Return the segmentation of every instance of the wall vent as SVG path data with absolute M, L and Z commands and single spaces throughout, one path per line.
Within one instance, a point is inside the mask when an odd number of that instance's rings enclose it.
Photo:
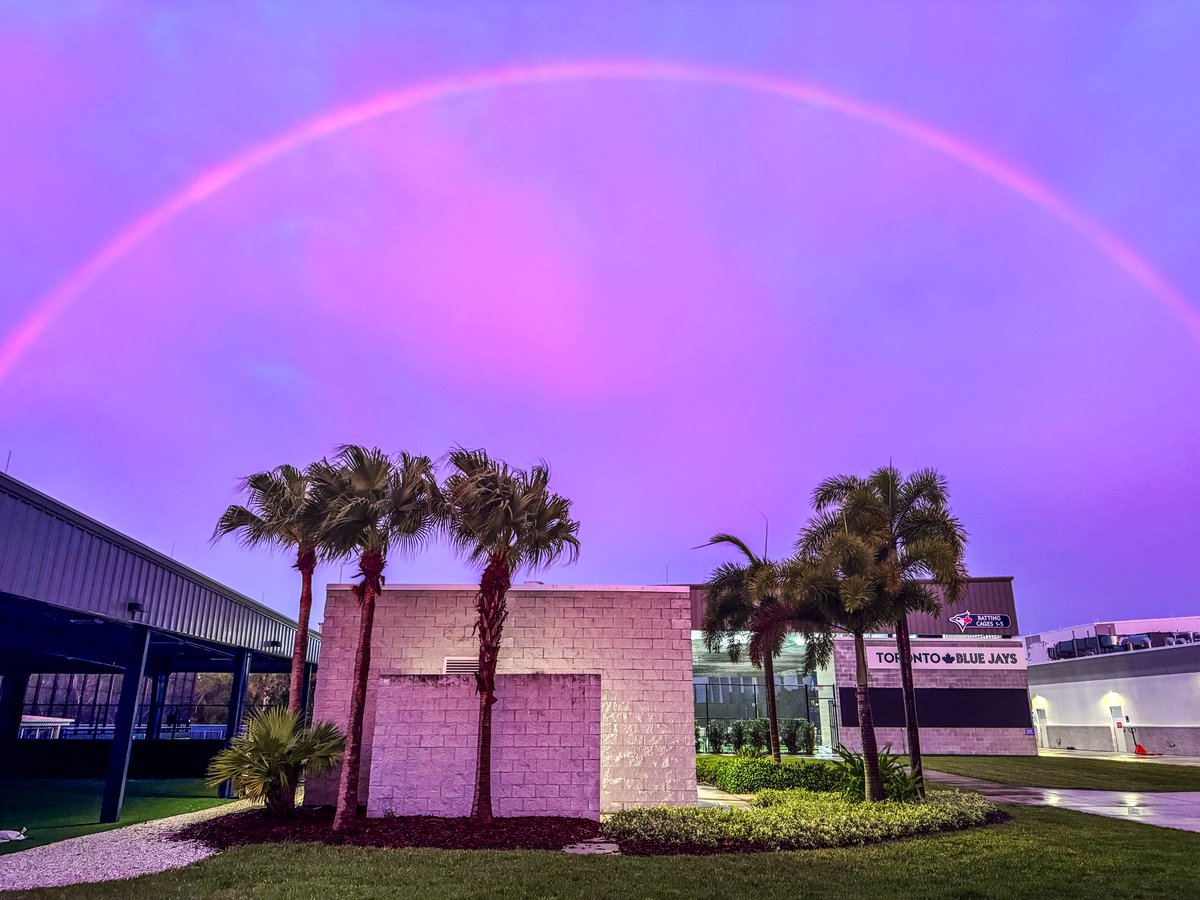
M 444 657 L 443 662 L 443 674 L 450 675 L 474 675 L 478 673 L 478 657 Z

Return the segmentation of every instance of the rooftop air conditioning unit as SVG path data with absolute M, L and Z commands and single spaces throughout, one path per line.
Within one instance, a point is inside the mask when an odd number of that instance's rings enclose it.
M 448 675 L 474 675 L 478 674 L 478 657 L 444 657 L 443 664 L 443 674 Z

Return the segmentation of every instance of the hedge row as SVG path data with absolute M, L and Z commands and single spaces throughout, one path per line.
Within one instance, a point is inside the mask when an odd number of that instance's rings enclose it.
M 696 764 L 697 780 L 732 793 L 744 794 L 769 789 L 801 789 L 818 792 L 837 792 L 843 789 L 844 777 L 840 769 L 831 762 L 783 759 L 779 764 L 768 758 L 697 756 Z
M 627 842 L 631 851 L 671 852 L 671 848 L 700 848 L 786 850 L 857 845 L 934 832 L 953 830 L 982 825 L 1000 813 L 980 795 L 951 791 L 938 791 L 920 803 L 854 802 L 833 794 L 798 791 L 767 791 L 758 795 L 755 806 L 748 809 L 661 807 L 624 810 L 613 814 L 603 826 L 604 833 L 619 842 Z

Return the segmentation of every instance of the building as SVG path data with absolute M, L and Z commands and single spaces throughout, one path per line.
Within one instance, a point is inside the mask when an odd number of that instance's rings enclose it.
M 202 776 L 209 760 L 234 734 L 243 721 L 248 684 L 255 673 L 288 673 L 296 623 L 8 476 L 0 475 L 0 718 L 0 755 L 10 776 L 106 779 L 101 821 L 118 821 L 127 777 Z M 217 673 L 224 688 L 217 703 L 205 705 L 196 694 L 196 678 Z M 310 634 L 306 685 L 310 685 L 320 653 L 320 634 Z
M 944 608 L 941 615 L 912 614 L 909 621 L 922 749 L 929 753 L 1026 755 L 1037 753 L 1027 703 L 1026 667 L 1010 577 L 970 578 L 958 603 Z M 837 639 L 832 667 L 809 676 L 802 675 L 802 642 L 790 638 L 775 664 L 779 718 L 808 718 L 816 728 L 819 745 L 828 750 L 840 745 L 860 750 L 853 642 L 849 637 Z M 726 653 L 705 651 L 701 633 L 705 594 L 702 586 L 693 586 L 691 591 L 696 719 L 702 725 L 710 719 L 747 719 L 765 716 L 764 677 L 746 661 L 731 663 Z M 879 745 L 901 753 L 908 747 L 894 634 L 868 635 L 867 657 L 871 681 L 870 697 Z
M 704 649 L 701 635 L 704 589 L 689 585 L 627 586 L 557 586 L 534 583 L 513 586 L 498 668 L 498 703 L 494 711 L 493 795 L 496 815 L 592 815 L 629 806 L 695 803 L 696 726 L 714 720 L 762 717 L 762 672 Z M 466 815 L 471 806 L 478 707 L 472 675 L 476 668 L 475 585 L 388 585 L 378 599 L 371 651 L 359 800 L 371 815 L 406 814 Z M 1011 578 L 971 579 L 961 602 L 938 617 L 911 616 L 917 701 L 924 749 L 934 753 L 1036 754 Z M 825 747 L 858 746 L 852 641 L 843 639 L 827 672 L 801 675 L 802 645 L 790 639 L 777 664 L 781 716 L 812 719 Z M 358 629 L 358 604 L 347 585 L 333 585 L 327 597 L 321 681 L 313 716 L 346 727 Z M 905 735 L 895 643 L 886 633 L 867 641 L 879 743 L 904 751 Z M 333 803 L 338 773 L 308 780 L 307 803 Z
M 636 805 L 687 805 L 696 802 L 689 587 L 685 586 L 556 586 L 525 584 L 511 588 L 498 671 L 498 703 L 494 709 L 493 800 L 496 815 L 597 815 L 601 812 Z M 479 708 L 471 675 L 478 654 L 474 585 L 387 585 L 377 600 L 365 718 L 359 800 L 371 815 L 396 814 L 466 815 L 470 810 L 475 768 L 475 731 Z M 346 727 L 360 608 L 347 585 L 331 585 L 326 598 L 321 682 L 316 693 L 314 717 Z M 333 803 L 337 772 L 307 781 L 306 803 Z
M 1167 755 L 1200 755 L 1200 616 L 1097 622 L 1026 637 L 1030 699 L 1039 747 L 1133 753 L 1140 744 L 1146 752 Z

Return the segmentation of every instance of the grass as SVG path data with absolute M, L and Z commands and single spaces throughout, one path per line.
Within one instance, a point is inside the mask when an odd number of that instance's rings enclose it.
M 1156 791 L 1161 792 L 1200 791 L 1200 767 L 1129 761 L 1083 758 L 1012 756 L 967 756 L 927 755 L 923 757 L 926 769 L 1006 784 L 1037 787 L 1132 791 Z
M 103 783 L 97 780 L 41 779 L 0 779 L 0 829 L 29 828 L 27 841 L 0 843 L 0 854 L 16 852 L 30 847 L 126 825 L 204 809 L 227 802 L 216 797 L 215 789 L 206 786 L 203 779 L 162 779 L 130 780 L 127 785 L 121 823 L 101 824 L 99 820 Z
M 1119 896 L 1123 899 L 1200 896 L 1200 835 L 1054 809 L 1009 807 L 1011 822 L 985 828 L 847 849 L 697 857 L 581 857 L 552 852 L 385 850 L 293 844 L 237 848 L 188 868 L 129 881 L 28 893 L 27 897 L 96 898 L 163 900 L 219 897 L 223 900 L 341 900 L 395 896 L 411 900 L 426 898 L 656 897 L 711 898 L 735 896 L 852 897 L 990 898 Z

